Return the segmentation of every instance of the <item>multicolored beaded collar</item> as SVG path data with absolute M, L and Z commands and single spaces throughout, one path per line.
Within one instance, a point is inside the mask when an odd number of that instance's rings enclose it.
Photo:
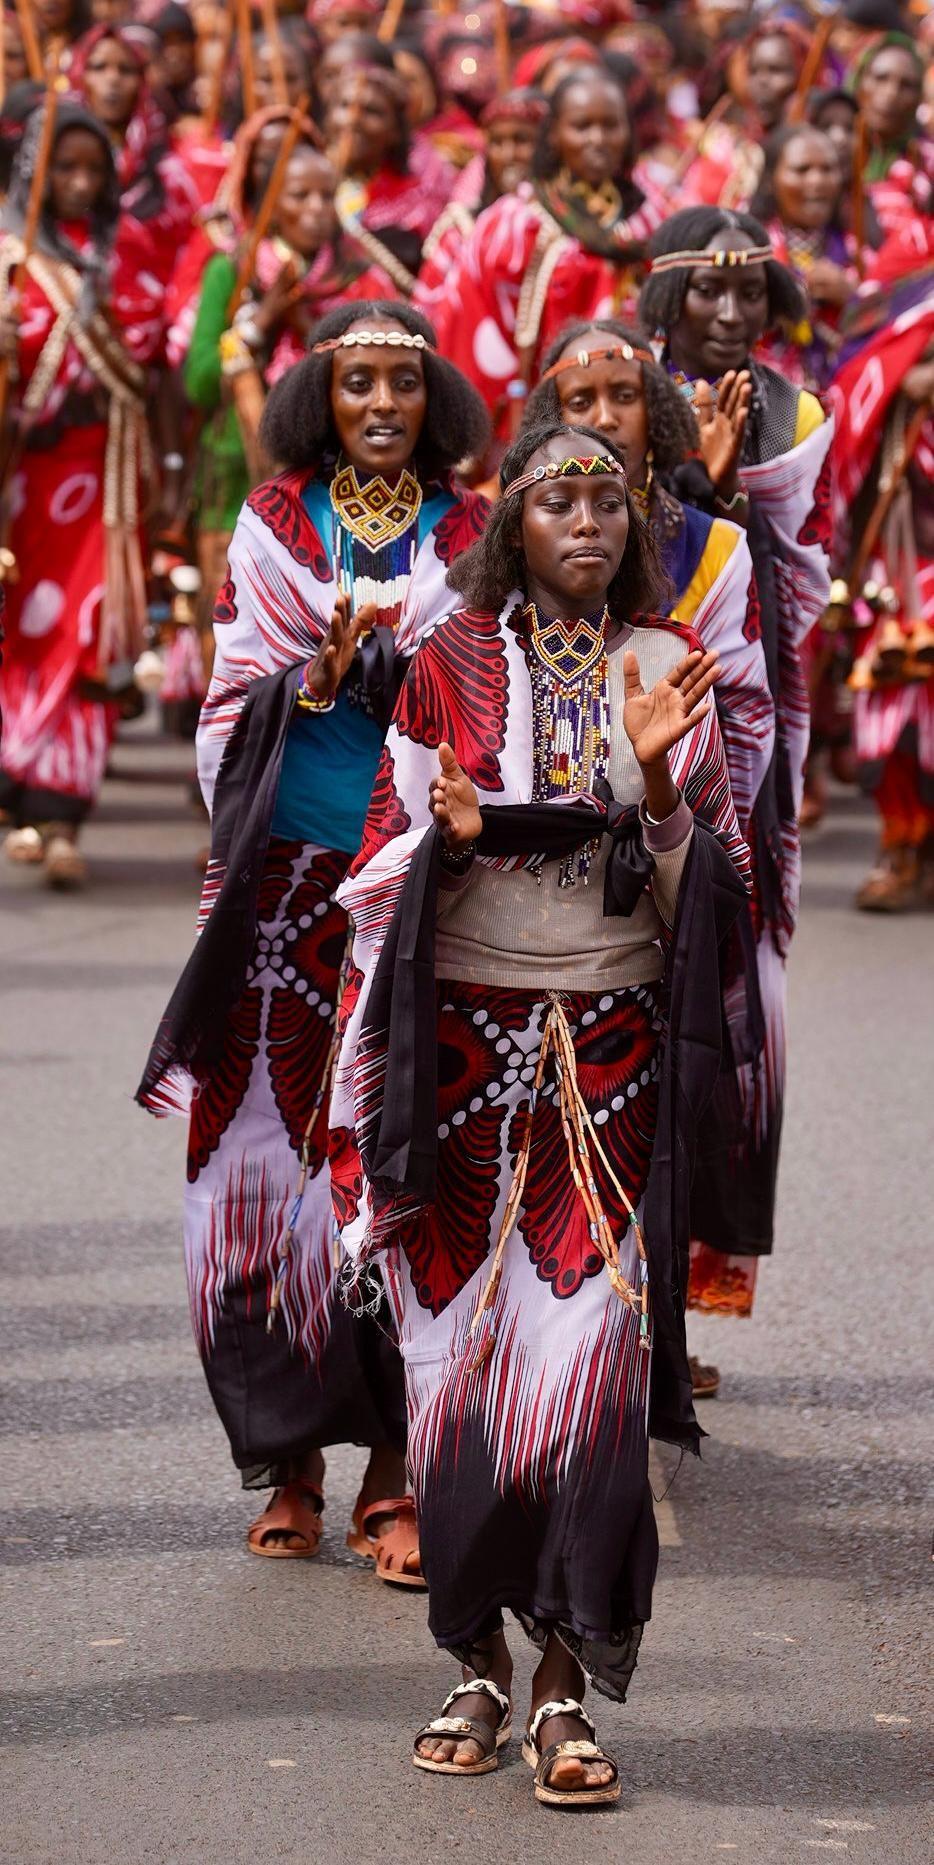
M 502 496 L 505 498 L 522 493 L 530 487 L 544 481 L 563 477 L 615 475 L 625 480 L 626 476 L 622 464 L 611 456 L 592 455 L 588 456 L 572 456 L 560 461 L 552 461 L 541 465 L 521 475 L 502 490 Z
M 559 360 L 543 373 L 541 380 L 545 382 L 566 371 L 575 368 L 587 368 L 598 361 L 611 360 L 637 361 L 644 363 L 654 363 L 655 359 L 651 351 L 645 348 L 635 347 L 626 341 L 618 344 L 591 350 L 582 349 L 573 356 Z

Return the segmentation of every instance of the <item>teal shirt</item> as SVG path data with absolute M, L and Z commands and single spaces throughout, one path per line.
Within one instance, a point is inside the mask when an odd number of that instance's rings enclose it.
M 357 704 L 353 703 L 346 685 L 339 690 L 332 711 L 314 716 L 297 708 L 287 734 L 271 833 L 288 839 L 310 842 L 350 855 L 357 853 L 362 839 L 364 823 L 383 742 L 382 728 Z

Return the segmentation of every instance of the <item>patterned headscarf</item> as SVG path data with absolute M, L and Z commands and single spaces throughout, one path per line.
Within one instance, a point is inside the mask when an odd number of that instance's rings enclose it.
M 112 145 L 101 123 L 82 107 L 69 101 L 57 101 L 52 153 L 66 133 L 78 129 L 93 135 L 100 143 L 106 155 L 106 176 L 101 198 L 90 221 L 91 243 L 87 250 L 77 249 L 62 231 L 51 210 L 48 193 L 40 215 L 35 242 L 37 252 L 75 268 L 82 280 L 77 309 L 80 322 L 86 326 L 102 299 L 107 278 L 110 253 L 120 213 L 120 197 Z M 43 134 L 45 108 L 36 108 L 29 117 L 13 165 L 9 189 L 2 215 L 2 226 L 5 231 L 22 237 L 27 217 L 31 184 Z
M 163 206 L 164 194 L 157 166 L 168 149 L 168 125 L 165 111 L 156 98 L 145 76 L 147 57 L 137 38 L 125 27 L 103 24 L 91 29 L 77 44 L 68 74 L 70 86 L 81 102 L 85 102 L 85 76 L 89 60 L 100 44 L 111 40 L 120 45 L 141 73 L 141 84 L 135 109 L 126 129 L 123 143 L 116 153 L 117 172 L 125 206 L 140 220 L 150 219 Z M 133 191 L 132 203 L 125 199 Z

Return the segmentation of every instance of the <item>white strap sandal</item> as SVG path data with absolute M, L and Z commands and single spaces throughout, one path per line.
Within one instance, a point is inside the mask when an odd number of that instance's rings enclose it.
M 542 1804 L 569 1807 L 613 1804 L 619 1799 L 621 1789 L 617 1764 L 600 1749 L 596 1742 L 596 1731 L 594 1723 L 580 1702 L 569 1698 L 543 1704 L 532 1719 L 522 1750 L 523 1759 L 535 1770 L 535 1796 Z M 555 1788 L 549 1785 L 555 1759 L 572 1756 L 584 1762 L 602 1762 L 613 1770 L 612 1781 L 596 1786 L 584 1785 L 578 1788 Z M 581 1721 L 589 1733 L 590 1740 L 567 1740 L 553 1743 L 543 1753 L 538 1743 L 544 1722 L 555 1716 L 569 1716 Z
M 510 1741 L 512 1707 L 509 1697 L 491 1680 L 476 1677 L 455 1687 L 444 1702 L 441 1715 L 423 1727 L 415 1737 L 412 1761 L 415 1767 L 430 1772 L 453 1775 L 478 1775 L 491 1772 L 498 1767 L 498 1751 Z M 475 1741 L 482 1751 L 481 1760 L 461 1765 L 453 1760 L 439 1761 L 418 1753 L 421 1740 L 433 1737 Z M 478 1694 L 489 1696 L 498 1706 L 499 1718 L 495 1727 L 476 1718 L 451 1716 L 449 1712 L 461 1697 Z

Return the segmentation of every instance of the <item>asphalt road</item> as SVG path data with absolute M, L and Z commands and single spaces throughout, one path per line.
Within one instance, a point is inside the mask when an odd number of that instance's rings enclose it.
M 663 1555 L 655 1609 L 628 1707 L 598 1706 L 601 1736 L 622 1763 L 623 1803 L 613 1812 L 563 1816 L 534 1807 L 530 1776 L 515 1752 L 498 1776 L 460 1783 L 417 1775 L 408 1764 L 410 1733 L 439 1706 L 453 1669 L 426 1636 L 424 1600 L 381 1587 L 343 1545 L 362 1454 L 333 1457 L 322 1556 L 314 1563 L 259 1563 L 243 1547 L 251 1500 L 240 1493 L 189 1336 L 180 1243 L 182 1129 L 141 1115 L 130 1098 L 156 1020 L 188 948 L 198 887 L 191 859 L 204 834 L 184 800 L 185 750 L 154 746 L 143 734 L 117 748 L 117 774 L 87 840 L 94 886 L 78 899 L 56 900 L 24 872 L 0 879 L 2 1206 L 0 1210 L 0 1640 L 0 1858 L 22 1865 L 255 1865 L 256 1860 L 361 1865 L 468 1860 L 474 1865 L 734 1860 L 759 1865 L 832 1854 L 846 1860 L 930 1865 L 930 1747 L 925 1754 L 925 1585 L 931 1544 L 924 1500 L 932 1402 L 929 1338 L 934 960 L 931 916 L 879 922 L 852 912 L 850 898 L 872 852 L 872 819 L 846 795 L 808 853 L 804 918 L 792 963 L 792 1068 L 777 1256 L 763 1272 L 754 1320 L 695 1326 L 694 1345 L 724 1368 L 723 1395 L 702 1414 L 711 1434 L 701 1463 L 682 1468 L 662 1512 Z

